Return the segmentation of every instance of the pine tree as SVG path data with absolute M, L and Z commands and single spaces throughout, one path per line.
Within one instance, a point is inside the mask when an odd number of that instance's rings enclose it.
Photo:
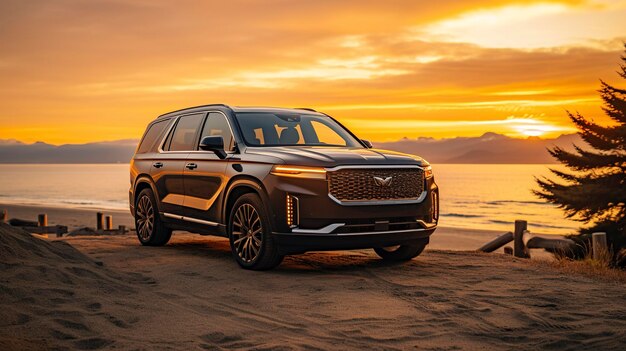
M 575 151 L 569 152 L 557 146 L 548 150 L 554 158 L 571 170 L 571 172 L 562 172 L 554 169 L 550 170 L 564 182 L 559 182 L 545 178 L 536 180 L 541 190 L 534 192 L 537 196 L 557 205 L 564 210 L 566 217 L 581 221 L 591 226 L 580 230 L 579 239 L 583 238 L 585 234 L 597 231 L 607 232 L 608 239 L 615 252 L 626 247 L 626 90 L 617 88 L 601 80 L 600 95 L 603 101 L 603 112 L 614 121 L 610 126 L 603 126 L 576 113 L 567 112 L 569 117 L 578 129 L 578 133 L 590 148 L 584 148 L 574 145 Z M 622 62 L 618 74 L 626 80 L 626 43 L 624 43 L 625 53 L 621 58 Z

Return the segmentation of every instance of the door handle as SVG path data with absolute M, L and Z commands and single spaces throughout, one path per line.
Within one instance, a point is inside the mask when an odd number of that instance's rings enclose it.
M 163 167 L 163 163 L 161 162 L 157 162 L 153 164 L 153 167 L 158 168 L 159 168 Z
M 193 163 L 188 163 L 187 165 L 186 163 L 186 168 L 190 169 L 191 170 L 195 169 L 196 167 L 197 169 L 197 164 Z

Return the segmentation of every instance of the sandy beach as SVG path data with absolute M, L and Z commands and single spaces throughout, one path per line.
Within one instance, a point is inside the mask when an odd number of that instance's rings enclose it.
M 624 286 L 573 276 L 505 256 L 433 250 L 408 263 L 397 265 L 384 264 L 369 251 L 314 253 L 288 258 L 277 270 L 261 273 L 241 270 L 232 262 L 226 240 L 183 234 L 175 236 L 170 245 L 160 248 L 140 247 L 132 236 L 103 237 L 76 237 L 50 242 L 25 235 L 19 237 L 20 245 L 9 242 L 6 230 L 2 236 L 2 288 L 4 316 L 1 331 L 2 349 L 100 349 L 390 349 L 538 349 L 619 349 L 626 346 L 626 311 Z M 7 255 L 5 247 L 12 247 L 15 255 Z
M 403 264 L 382 263 L 371 250 L 312 253 L 288 257 L 279 268 L 266 273 L 241 270 L 232 259 L 226 239 L 177 232 L 166 247 L 141 247 L 133 235 L 107 236 L 87 236 L 41 239 L 2 224 L 0 228 L 0 306 L 4 314 L 0 325 L 0 350 L 67 349 L 202 349 L 297 350 L 342 349 L 406 350 L 544 349 L 569 350 L 623 349 L 626 345 L 626 291 L 624 284 L 564 272 L 548 265 L 503 255 L 438 249 L 450 238 L 467 247 L 473 247 L 473 233 L 445 229 L 422 256 Z M 93 217 L 93 210 L 48 210 L 52 225 L 56 216 L 67 212 L 82 224 L 80 216 Z M 12 215 L 30 218 L 29 212 L 40 208 L 7 207 Z M 126 219 L 121 212 L 113 215 L 121 222 Z

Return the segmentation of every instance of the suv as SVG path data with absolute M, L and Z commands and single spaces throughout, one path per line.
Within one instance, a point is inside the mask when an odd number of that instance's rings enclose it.
M 167 244 L 173 230 L 183 230 L 206 235 L 217 235 L 229 238 L 233 256 L 241 267 L 256 270 L 271 269 L 279 264 L 285 255 L 317 250 L 373 248 L 382 259 L 394 261 L 408 260 L 422 253 L 436 227 L 438 218 L 438 189 L 429 163 L 417 156 L 374 149 L 369 141 L 361 140 L 330 116 L 307 108 L 294 109 L 237 107 L 215 104 L 184 109 L 162 115 L 149 124 L 131 162 L 129 199 L 131 212 L 135 218 L 138 238 L 143 245 L 158 246 Z

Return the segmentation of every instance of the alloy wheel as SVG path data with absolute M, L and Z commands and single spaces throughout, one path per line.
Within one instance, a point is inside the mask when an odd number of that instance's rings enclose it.
M 150 199 L 146 194 L 140 198 L 138 202 L 136 211 L 137 215 L 137 232 L 142 240 L 145 241 L 149 240 L 154 228 L 155 218 L 154 209 L 152 203 Z
M 244 262 L 249 263 L 256 259 L 260 252 L 263 240 L 261 219 L 256 209 L 251 205 L 247 203 L 243 203 L 237 210 L 233 218 L 233 227 L 232 231 L 234 248 L 238 255 Z

